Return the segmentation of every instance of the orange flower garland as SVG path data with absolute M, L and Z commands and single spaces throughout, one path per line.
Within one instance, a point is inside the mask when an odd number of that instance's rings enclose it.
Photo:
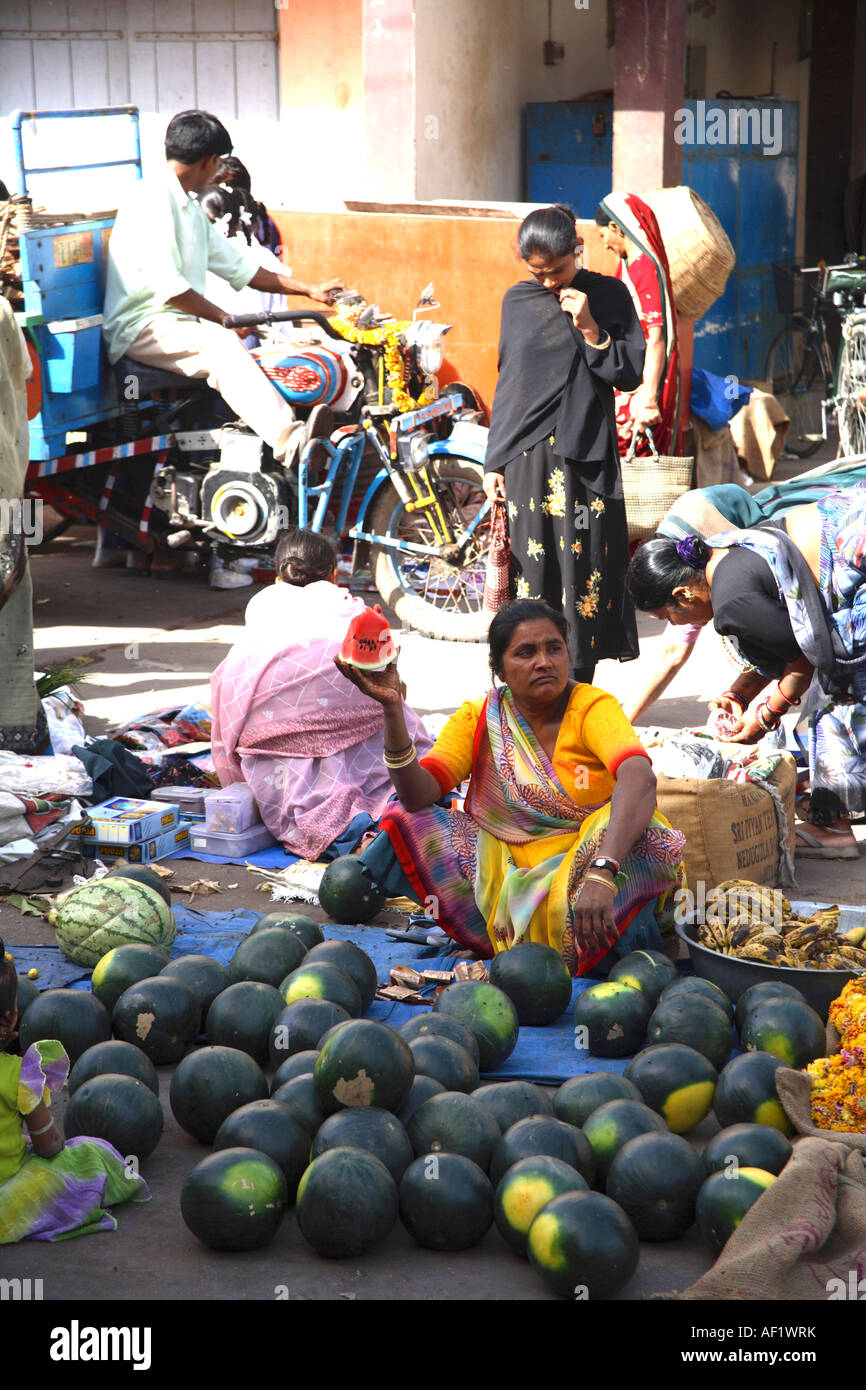
M 848 982 L 830 1008 L 829 1020 L 840 1034 L 839 1050 L 832 1057 L 818 1058 L 805 1069 L 812 1079 L 811 1105 L 813 1122 L 817 1128 L 855 1133 L 866 1133 L 866 983 L 861 976 Z
M 369 329 L 360 329 L 348 319 L 333 315 L 329 323 L 342 337 L 351 342 L 384 347 L 385 380 L 392 397 L 392 401 L 400 413 L 409 412 L 434 400 L 434 391 L 426 386 L 418 399 L 414 399 L 406 388 L 409 372 L 398 342 L 398 337 L 412 326 L 408 321 L 394 321 Z

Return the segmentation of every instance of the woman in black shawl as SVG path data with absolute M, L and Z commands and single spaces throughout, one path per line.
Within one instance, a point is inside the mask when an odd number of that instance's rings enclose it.
M 581 246 L 571 210 L 560 205 L 533 211 L 520 225 L 518 251 L 532 277 L 509 288 L 503 299 L 499 356 L 499 376 L 492 408 L 484 485 L 488 498 L 507 502 L 512 560 L 512 594 L 543 599 L 569 619 L 569 660 L 575 679 L 591 684 L 596 663 L 604 658 L 632 659 L 639 655 L 634 610 L 625 590 L 628 544 L 615 421 L 614 389 L 633 391 L 642 380 L 646 341 L 627 289 L 619 280 L 580 269 Z

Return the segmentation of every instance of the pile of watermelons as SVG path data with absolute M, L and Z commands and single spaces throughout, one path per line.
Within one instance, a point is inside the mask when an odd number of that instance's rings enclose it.
M 513 1052 L 521 1025 L 540 1026 L 560 1018 L 571 1000 L 572 981 L 559 955 L 542 945 L 523 944 L 493 959 L 489 981 L 453 983 L 398 1031 L 365 1017 L 377 988 L 376 967 L 358 945 L 331 939 L 308 917 L 276 911 L 259 920 L 226 967 L 203 955 L 169 959 L 163 945 L 148 940 L 120 941 L 95 963 L 91 992 L 52 989 L 36 996 L 31 981 L 20 980 L 20 1048 L 39 1038 L 58 1037 L 73 1060 L 66 1133 L 103 1136 L 124 1155 L 146 1159 L 164 1130 L 156 1066 L 176 1062 L 169 1102 L 176 1121 L 196 1141 L 213 1147 L 185 1178 L 181 1195 L 182 1220 L 203 1243 L 216 1250 L 258 1249 L 271 1241 L 292 1204 L 301 1234 L 317 1254 L 352 1259 L 384 1241 L 398 1220 L 420 1247 L 454 1252 L 478 1244 L 494 1223 L 508 1247 L 529 1260 L 549 1290 L 566 1297 L 606 1297 L 620 1290 L 636 1272 L 640 1241 L 676 1240 L 695 1222 L 714 1253 L 789 1159 L 791 1126 L 776 1095 L 774 1073 L 780 1065 L 803 1066 L 824 1050 L 823 1026 L 797 991 L 783 985 L 755 985 L 738 1001 L 736 1023 L 744 1053 L 731 1059 L 735 1010 L 721 990 L 703 980 L 681 978 L 664 955 L 637 951 L 576 997 L 574 1020 L 592 1054 L 632 1057 L 623 1075 L 600 1072 L 573 1077 L 553 1093 L 524 1081 L 480 1083 Z M 713 1110 L 722 1128 L 701 1154 L 683 1137 Z M 338 918 L 357 888 L 342 869 L 332 885 Z M 138 885 L 157 893 L 138 870 Z

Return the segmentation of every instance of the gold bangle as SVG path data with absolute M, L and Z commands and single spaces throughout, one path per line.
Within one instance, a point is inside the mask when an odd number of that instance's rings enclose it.
M 602 885 L 611 889 L 615 896 L 618 890 L 617 884 L 613 881 L 604 878 L 599 875 L 588 873 L 584 875 L 581 886 L 588 882 L 596 883 Z
M 383 760 L 386 767 L 390 770 L 397 770 L 410 766 L 417 758 L 417 750 L 413 744 L 408 753 L 396 758 L 391 758 L 387 754 L 383 756 Z
M 609 333 L 606 333 L 604 339 L 600 339 L 596 344 L 588 343 L 587 345 L 599 351 L 604 350 L 611 345 L 611 338 Z

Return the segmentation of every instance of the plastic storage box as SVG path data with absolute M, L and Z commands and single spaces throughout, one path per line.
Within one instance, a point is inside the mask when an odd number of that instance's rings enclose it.
M 238 782 L 227 787 L 205 792 L 205 823 L 208 831 L 222 835 L 237 835 L 260 823 L 260 814 L 252 790 L 246 783 Z
M 277 842 L 264 824 L 258 823 L 238 833 L 232 834 L 215 832 L 199 825 L 189 824 L 190 849 L 230 859 L 244 858 L 260 850 L 274 846 Z
M 151 800 L 175 804 L 183 817 L 191 819 L 204 819 L 206 789 L 195 786 L 180 785 L 159 787 L 155 788 L 151 795 Z

